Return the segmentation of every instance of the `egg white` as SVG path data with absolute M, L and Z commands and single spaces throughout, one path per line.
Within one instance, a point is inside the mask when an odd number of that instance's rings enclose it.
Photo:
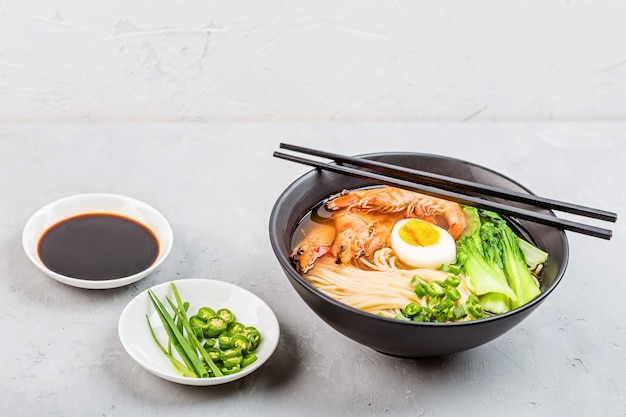
M 431 225 L 440 231 L 439 241 L 429 246 L 414 246 L 404 241 L 400 236 L 399 231 L 402 226 L 410 220 L 418 220 L 416 219 L 404 219 L 397 222 L 392 229 L 391 240 L 391 245 L 392 249 L 398 258 L 404 263 L 415 268 L 438 268 L 444 264 L 454 263 L 456 259 L 456 251 L 455 242 L 451 235 L 445 230 L 435 225 Z

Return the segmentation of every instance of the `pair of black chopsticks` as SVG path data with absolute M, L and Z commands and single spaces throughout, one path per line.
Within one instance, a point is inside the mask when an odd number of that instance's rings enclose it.
M 273 156 L 282 159 L 345 175 L 367 180 L 377 184 L 394 186 L 484 209 L 554 227 L 608 240 L 612 237 L 612 231 L 607 229 L 568 220 L 477 197 L 474 194 L 490 196 L 544 208 L 611 222 L 615 222 L 618 218 L 616 213 L 606 211 L 517 192 L 441 175 L 367 159 L 342 155 L 289 144 L 281 143 L 279 148 L 296 152 L 333 160 L 335 164 L 320 162 L 275 151 Z M 357 167 L 369 169 L 368 171 L 357 169 Z

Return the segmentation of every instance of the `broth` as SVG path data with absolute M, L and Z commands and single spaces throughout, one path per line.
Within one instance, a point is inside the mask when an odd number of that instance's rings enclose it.
M 302 219 L 292 238 L 291 259 L 295 267 L 311 285 L 338 301 L 370 313 L 419 321 L 457 321 L 481 318 L 506 312 L 525 304 L 540 294 L 541 266 L 533 265 L 526 274 L 521 272 L 523 259 L 515 255 L 520 251 L 511 236 L 527 236 L 520 225 L 496 214 L 480 213 L 477 209 L 417 193 L 390 187 L 379 187 L 343 191 L 324 200 Z M 461 238 L 468 225 L 468 213 L 473 226 L 468 236 Z M 404 308 L 410 305 L 419 313 L 405 315 Z M 507 251 L 507 255 L 493 256 Z

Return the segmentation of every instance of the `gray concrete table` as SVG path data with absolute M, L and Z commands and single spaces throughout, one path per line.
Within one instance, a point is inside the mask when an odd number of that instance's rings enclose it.
M 571 256 L 566 276 L 557 289 L 533 315 L 499 339 L 475 349 L 439 359 L 411 360 L 388 357 L 352 342 L 323 323 L 298 297 L 276 263 L 268 239 L 268 219 L 273 204 L 283 188 L 309 169 L 271 157 L 281 141 L 350 154 L 384 151 L 410 151 L 442 154 L 483 164 L 515 179 L 540 195 L 625 213 L 626 123 L 428 124 L 252 124 L 0 125 L 0 375 L 0 416 L 129 416 L 298 415 L 553 416 L 625 415 L 626 331 L 624 308 L 626 288 L 623 269 L 625 222 L 617 220 L 612 241 L 606 241 L 568 232 Z M 164 381 L 143 370 L 124 352 L 117 335 L 117 322 L 122 309 L 136 294 L 160 282 L 189 277 L 211 278 L 235 283 L 261 296 L 275 312 L 281 325 L 281 338 L 274 356 L 252 375 L 230 384 L 203 388 L 182 386 Z M 158 271 L 131 286 L 109 290 L 87 290 L 70 287 L 46 277 L 30 264 L 21 247 L 21 230 L 28 217 L 41 206 L 62 197 L 85 192 L 110 192 L 131 196 L 153 205 L 170 220 L 175 234 L 174 250 Z

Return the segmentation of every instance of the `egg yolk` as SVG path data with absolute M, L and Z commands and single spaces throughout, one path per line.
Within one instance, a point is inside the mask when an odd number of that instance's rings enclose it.
M 430 223 L 424 221 L 414 220 L 410 220 L 400 227 L 398 232 L 401 239 L 408 244 L 414 246 L 430 246 L 437 243 L 440 238 L 440 231 Z

